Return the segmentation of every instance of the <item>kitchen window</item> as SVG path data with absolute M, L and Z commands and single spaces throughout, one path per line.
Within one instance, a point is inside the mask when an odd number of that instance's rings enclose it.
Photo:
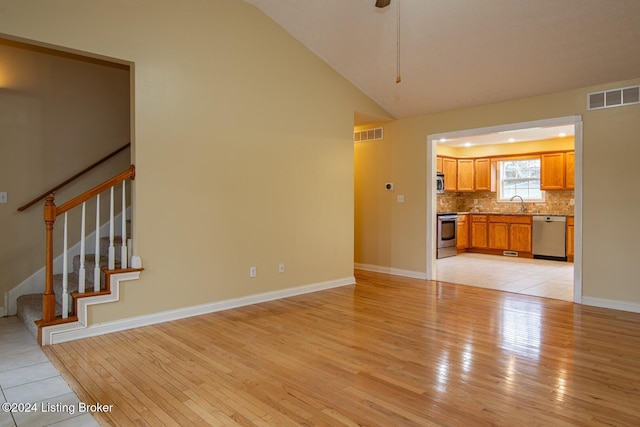
M 535 158 L 518 159 L 498 161 L 499 177 L 498 201 L 510 201 L 516 195 L 521 197 L 526 202 L 539 202 L 544 201 L 544 193 L 540 188 L 540 157 Z

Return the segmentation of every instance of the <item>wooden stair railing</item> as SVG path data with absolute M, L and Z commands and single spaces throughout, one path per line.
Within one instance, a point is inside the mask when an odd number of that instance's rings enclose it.
M 24 205 L 20 206 L 17 210 L 21 212 L 25 210 L 39 201 L 54 193 L 56 191 L 98 166 L 116 155 L 127 148 L 131 146 L 131 143 L 127 143 L 84 169 L 57 185 L 53 187 Z
M 63 256 L 63 266 L 65 275 L 67 266 L 66 255 L 67 250 L 66 243 L 66 212 L 83 203 L 81 245 L 81 263 L 84 263 L 84 220 L 84 203 L 93 197 L 97 197 L 96 216 L 96 266 L 94 276 L 94 291 L 99 292 L 99 250 L 98 246 L 99 234 L 99 195 L 107 190 L 111 189 L 110 221 L 109 270 L 114 268 L 113 258 L 115 253 L 113 246 L 114 235 L 113 218 L 113 188 L 118 184 L 123 183 L 123 216 L 122 220 L 123 240 L 123 247 L 121 256 L 123 260 L 123 268 L 126 268 L 125 217 L 125 196 L 124 185 L 125 181 L 135 179 L 135 168 L 133 164 L 128 169 L 67 202 L 57 207 L 53 195 L 47 196 L 44 208 L 44 218 L 46 233 L 45 291 L 43 297 L 42 321 L 38 324 L 41 327 L 56 323 L 56 298 L 54 290 L 53 255 L 53 232 L 56 219 L 61 215 L 65 214 L 65 224 Z M 63 275 L 63 319 L 67 310 L 68 299 L 65 280 Z M 83 278 L 81 278 L 81 288 L 80 292 L 84 292 Z

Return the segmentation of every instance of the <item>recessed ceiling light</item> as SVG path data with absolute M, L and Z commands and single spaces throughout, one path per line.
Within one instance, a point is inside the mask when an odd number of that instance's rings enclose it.
M 469 147 L 473 145 L 472 142 L 468 141 L 464 143 L 465 148 L 466 147 Z
M 446 142 L 448 140 L 446 138 L 442 138 L 438 141 L 442 142 Z
M 510 138 L 509 137 L 508 142 L 515 142 L 515 138 Z
M 567 134 L 563 132 L 562 132 L 557 136 L 562 137 L 568 136 L 567 135 Z

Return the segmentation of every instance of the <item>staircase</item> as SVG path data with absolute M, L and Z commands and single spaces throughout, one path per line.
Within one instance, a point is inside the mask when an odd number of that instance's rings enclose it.
M 57 207 L 54 194 L 47 195 L 44 207 L 44 218 L 46 234 L 45 255 L 44 293 L 22 295 L 16 299 L 17 315 L 42 346 L 54 342 L 53 336 L 88 327 L 86 305 L 118 301 L 117 283 L 121 280 L 131 280 L 139 277 L 140 268 L 139 257 L 135 257 L 137 268 L 128 268 L 130 257 L 128 249 L 131 224 L 127 219 L 127 183 L 135 178 L 135 168 L 132 164 L 128 169 Z M 54 274 L 54 228 L 62 232 L 62 274 Z M 87 227 L 91 220 L 86 214 L 88 202 L 95 206 L 95 232 L 86 235 Z M 80 230 L 77 251 L 68 248 L 69 229 Z M 95 249 L 93 254 L 87 250 L 88 243 Z M 70 222 L 68 214 L 70 210 L 79 215 L 72 215 Z M 117 284 L 114 293 L 110 287 L 112 282 Z M 107 220 L 105 224 L 100 221 L 106 214 Z M 120 219 L 114 214 L 117 207 Z M 101 231 L 103 225 L 109 232 Z M 120 236 L 115 235 L 116 229 L 120 232 Z M 105 203 L 101 204 L 101 194 Z
M 36 322 L 42 319 L 43 307 L 42 293 L 22 295 L 17 300 L 17 316 L 25 325 L 34 338 L 38 339 L 38 328 Z M 80 255 L 76 255 L 73 260 L 73 270 L 67 275 L 70 313 L 68 321 L 73 321 L 77 319 L 75 300 L 74 296 L 78 291 L 80 276 Z M 110 237 L 101 237 L 99 241 L 100 252 L 99 264 L 100 272 L 100 293 L 109 292 L 106 285 L 104 272 L 108 264 L 107 254 L 110 243 Z M 95 253 L 85 254 L 85 286 L 86 292 L 83 296 L 95 295 L 94 286 Z M 63 274 L 55 274 L 53 277 L 56 306 L 55 313 L 56 317 L 62 317 Z M 114 245 L 117 249 L 121 248 L 122 240 L 120 236 L 115 236 Z M 121 266 L 120 250 L 116 250 L 116 269 Z M 127 221 L 127 235 L 131 235 L 130 230 L 130 221 Z

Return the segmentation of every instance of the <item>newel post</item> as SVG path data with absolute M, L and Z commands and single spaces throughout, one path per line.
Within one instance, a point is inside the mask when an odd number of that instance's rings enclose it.
M 45 265 L 46 269 L 45 276 L 45 291 L 43 295 L 43 310 L 42 317 L 43 322 L 52 322 L 55 318 L 55 308 L 56 304 L 53 283 L 53 230 L 56 217 L 56 208 L 53 195 L 49 195 L 46 199 L 44 207 L 44 220 L 46 228 L 46 255 Z

